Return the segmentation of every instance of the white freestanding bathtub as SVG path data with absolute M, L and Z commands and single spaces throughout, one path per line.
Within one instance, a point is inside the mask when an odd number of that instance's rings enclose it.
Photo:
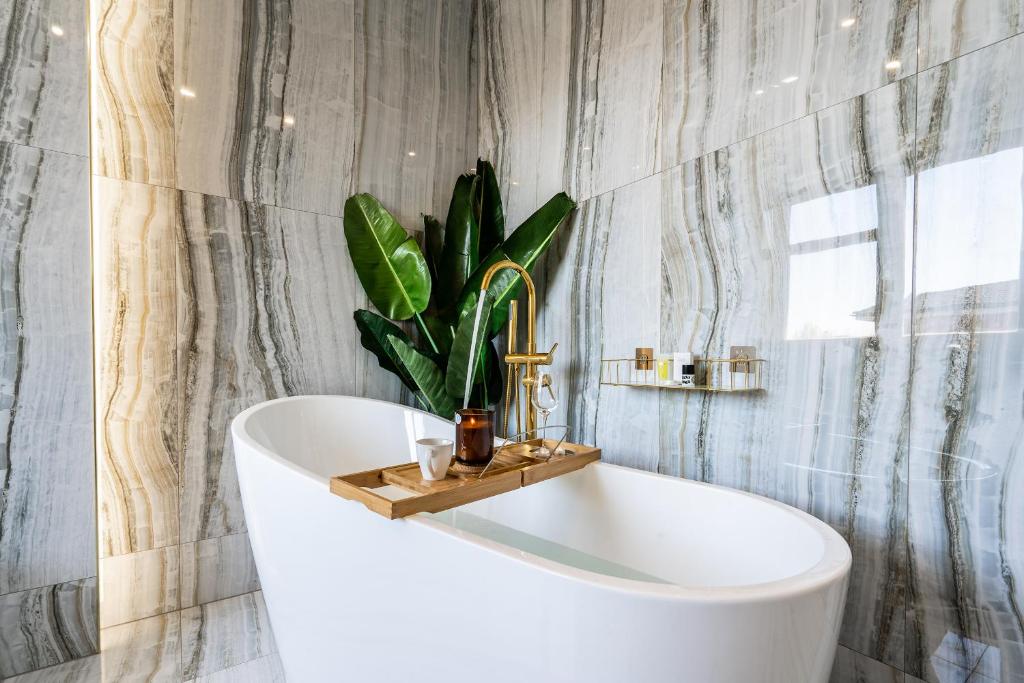
M 232 431 L 243 502 L 257 567 L 286 675 L 291 682 L 352 681 L 639 683 L 820 683 L 829 679 L 851 560 L 846 542 L 825 523 L 785 505 L 736 491 L 600 463 L 571 474 L 439 514 L 390 521 L 328 491 L 328 477 L 414 459 L 414 441 L 425 436 L 452 436 L 453 424 L 431 415 L 395 404 L 351 397 L 312 396 L 273 400 L 247 409 L 233 421 Z

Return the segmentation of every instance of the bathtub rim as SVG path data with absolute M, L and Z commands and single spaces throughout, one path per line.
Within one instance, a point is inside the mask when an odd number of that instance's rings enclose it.
M 852 554 L 846 541 L 828 524 L 808 513 L 770 498 L 727 487 L 612 464 L 598 461 L 586 467 L 610 468 L 626 476 L 670 480 L 684 486 L 705 487 L 723 495 L 744 496 L 774 507 L 796 518 L 818 532 L 823 544 L 822 557 L 817 563 L 799 574 L 772 581 L 736 586 L 715 586 L 705 587 L 655 583 L 610 576 L 571 566 L 515 548 L 421 515 L 386 521 L 393 524 L 414 524 L 432 533 L 442 534 L 477 546 L 486 551 L 560 577 L 589 584 L 606 590 L 694 604 L 747 603 L 782 601 L 823 590 L 835 583 L 847 580 L 852 566 Z M 435 419 L 450 422 L 438 416 L 414 407 L 383 400 L 345 395 L 327 394 L 284 397 L 260 402 L 242 411 L 230 423 L 232 438 L 243 442 L 248 448 L 323 488 L 325 495 L 330 495 L 328 479 L 262 446 L 246 430 L 247 421 L 261 410 L 280 403 L 316 400 L 343 400 L 382 404 L 416 412 Z M 335 496 L 339 501 L 363 507 L 361 503 Z

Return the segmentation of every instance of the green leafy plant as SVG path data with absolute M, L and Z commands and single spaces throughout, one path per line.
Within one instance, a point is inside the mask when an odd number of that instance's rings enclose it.
M 493 264 L 506 258 L 530 271 L 548 247 L 558 227 L 577 204 L 564 193 L 556 194 L 505 239 L 505 223 L 499 188 L 491 164 L 480 159 L 473 174 L 462 174 L 456 182 L 445 223 L 424 215 L 423 249 L 372 194 L 356 194 L 346 201 L 343 226 L 351 258 L 363 288 L 379 314 L 362 308 L 353 314 L 364 347 L 376 356 L 381 367 L 397 375 L 424 409 L 449 419 L 468 397 L 469 407 L 490 407 L 501 399 L 503 387 L 500 358 L 492 340 L 508 320 L 508 303 L 519 295 L 523 278 L 511 269 L 500 271 L 491 282 L 481 309 L 478 334 L 473 333 L 484 272 Z M 415 331 L 412 337 L 407 330 L 395 322 L 410 321 Z

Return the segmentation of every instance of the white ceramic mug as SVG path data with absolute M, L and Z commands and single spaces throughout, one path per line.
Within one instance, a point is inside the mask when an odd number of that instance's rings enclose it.
M 444 480 L 453 456 L 453 440 L 443 438 L 424 438 L 416 441 L 417 447 L 417 457 L 422 477 L 425 480 L 431 481 Z

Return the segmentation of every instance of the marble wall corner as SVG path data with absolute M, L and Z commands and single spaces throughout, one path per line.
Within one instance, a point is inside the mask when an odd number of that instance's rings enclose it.
M 829 683 L 908 683 L 902 670 L 887 665 L 843 646 L 838 646 Z
M 277 651 L 262 593 L 255 592 L 183 610 L 181 614 L 183 677 L 187 680 L 212 674 L 225 669 L 270 655 Z
M 86 3 L 76 0 L 8 0 L 0 9 L 0 99 L 0 140 L 84 156 L 88 155 L 88 97 L 84 72 L 88 57 Z
M 95 44 L 92 69 L 92 168 L 96 175 L 130 181 L 172 187 L 175 181 L 174 99 L 173 0 L 100 0 L 94 4 Z
M 58 664 L 74 658 L 85 657 L 98 651 L 97 626 L 95 616 L 98 610 L 96 584 L 96 578 L 92 577 L 0 596 L 0 675 L 5 678 L 36 669 Z
M 176 387 L 176 314 L 175 245 L 178 217 L 178 193 L 170 189 L 103 178 L 94 178 L 93 214 L 95 261 L 95 291 L 98 455 L 100 535 L 100 557 L 108 557 L 178 544 L 178 463 Z
M 0 516 L 0 595 L 96 575 L 93 538 L 95 533 L 92 431 L 92 360 L 90 352 L 91 319 L 88 289 L 89 267 L 88 180 L 87 161 L 82 157 L 0 142 L 0 370 L 0 419 L 4 436 L 0 445 L 0 472 L 4 472 L 3 487 L 4 506 Z

